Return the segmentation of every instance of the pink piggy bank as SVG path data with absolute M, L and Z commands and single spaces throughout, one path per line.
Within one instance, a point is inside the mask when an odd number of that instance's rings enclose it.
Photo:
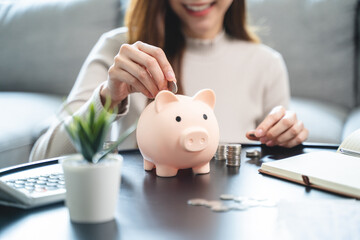
M 215 115 L 213 111 L 215 103 L 215 93 L 209 89 L 204 89 L 197 93 L 192 97 L 181 95 L 175 95 L 169 91 L 163 91 L 159 92 L 154 101 L 147 106 L 142 113 L 139 119 L 136 133 L 138 146 L 144 159 L 144 170 L 152 170 L 155 166 L 157 176 L 166 177 L 175 176 L 179 169 L 191 168 L 195 174 L 202 174 L 209 173 L 210 169 L 209 162 L 216 152 L 219 141 L 219 127 Z

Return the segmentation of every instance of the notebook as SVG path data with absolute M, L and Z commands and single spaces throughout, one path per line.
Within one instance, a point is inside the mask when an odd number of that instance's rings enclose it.
M 284 159 L 266 163 L 262 163 L 259 172 L 305 185 L 316 188 L 355 198 L 360 199 L 360 129 L 359 129 L 346 138 L 340 146 L 337 152 L 322 151 L 307 153 Z

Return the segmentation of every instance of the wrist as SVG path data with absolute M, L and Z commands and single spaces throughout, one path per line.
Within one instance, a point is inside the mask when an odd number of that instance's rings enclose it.
M 117 94 L 112 94 L 112 93 L 111 89 L 109 89 L 107 81 L 102 87 L 100 91 L 100 97 L 102 105 L 105 106 L 105 105 L 107 98 L 110 98 L 111 100 L 110 109 L 118 108 L 120 110 L 122 109 L 124 104 L 123 102 L 127 102 L 128 101 L 123 101 L 127 99 L 128 94 L 122 94 L 119 90 L 119 93 Z M 114 95 L 116 95 L 116 98 L 114 98 Z M 120 88 L 121 87 L 117 88 L 120 89 Z M 125 104 L 126 106 L 126 103 Z

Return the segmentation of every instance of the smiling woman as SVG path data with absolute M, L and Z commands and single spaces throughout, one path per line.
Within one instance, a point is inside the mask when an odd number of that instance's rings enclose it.
M 291 148 L 307 139 L 308 131 L 298 119 L 295 113 L 286 110 L 290 97 L 287 70 L 281 55 L 273 49 L 259 43 L 258 38 L 249 30 L 246 19 L 246 7 L 245 0 L 159 0 L 155 1 L 141 0 L 132 0 L 129 6 L 125 21 L 127 28 L 116 29 L 103 35 L 88 57 L 66 102 L 66 108 L 74 110 L 74 115 L 85 116 L 91 102 L 95 102 L 96 111 L 100 112 L 107 97 L 112 99 L 112 107 L 118 108 L 116 121 L 118 128 L 113 131 L 116 136 L 136 121 L 149 99 L 153 99 L 161 90 L 168 90 L 168 81 L 176 81 L 180 94 L 193 95 L 201 89 L 209 88 L 215 91 L 217 98 L 215 111 L 219 124 L 221 142 L 245 142 L 256 140 L 269 146 L 278 145 Z M 73 149 L 63 147 L 69 141 L 59 123 L 54 123 L 53 127 L 34 146 L 33 159 L 39 159 L 60 154 L 70 153 Z M 131 136 L 122 148 L 137 148 L 135 136 Z M 255 88 L 258 94 L 252 94 Z

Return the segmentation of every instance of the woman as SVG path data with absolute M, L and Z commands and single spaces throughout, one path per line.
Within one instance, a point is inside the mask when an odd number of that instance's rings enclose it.
M 295 113 L 286 110 L 289 100 L 289 92 L 287 72 L 282 58 L 277 52 L 259 43 L 257 38 L 249 30 L 246 24 L 245 0 L 136 0 L 131 2 L 126 17 L 127 29 L 121 28 L 104 34 L 92 51 L 81 69 L 79 76 L 67 100 L 65 109 L 69 109 L 76 115 L 84 115 L 88 110 L 89 102 L 95 102 L 97 110 L 101 109 L 107 96 L 111 98 L 113 107 L 118 109 L 116 136 L 135 121 L 142 111 L 149 99 L 153 99 L 160 90 L 167 89 L 168 81 L 176 81 L 179 88 L 179 93 L 191 96 L 200 89 L 207 88 L 213 89 L 217 96 L 215 111 L 220 126 L 220 137 L 222 142 L 242 142 L 249 140 L 258 140 L 269 146 L 293 147 L 304 141 L 308 135 L 308 131 L 296 117 Z M 57 121 L 37 142 L 32 151 L 31 160 L 41 159 L 75 152 L 61 124 Z M 136 148 L 136 142 L 133 134 L 121 148 Z M 67 111 L 61 111 L 61 116 L 70 121 Z

